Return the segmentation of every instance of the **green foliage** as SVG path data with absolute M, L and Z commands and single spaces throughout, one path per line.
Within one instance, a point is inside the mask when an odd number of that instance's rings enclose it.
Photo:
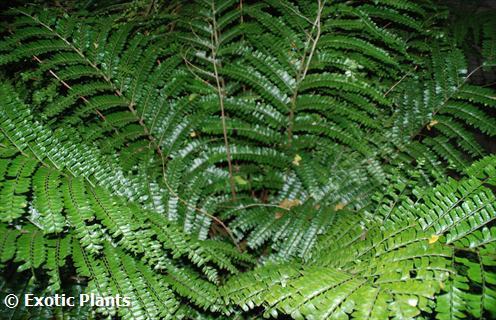
M 35 292 L 39 295 L 91 293 L 101 296 L 126 296 L 133 302 L 131 307 L 22 309 L 11 317 L 161 319 L 250 319 L 262 316 L 301 319 L 335 319 L 488 318 L 496 316 L 495 221 L 496 159 L 484 145 L 494 142 L 496 95 L 491 85 L 477 85 L 472 79 L 479 69 L 490 70 L 494 63 L 493 19 L 470 20 L 452 29 L 446 27 L 449 14 L 443 6 L 426 1 L 206 1 L 162 3 L 153 1 L 71 3 L 55 6 L 28 6 L 11 9 L 2 16 L 5 26 L 0 43 L 0 258 L 3 293 Z M 466 62 L 473 58 L 464 41 L 469 38 L 480 47 L 480 68 Z
M 496 174 L 496 157 L 486 158 L 489 164 L 483 168 L 484 179 L 468 178 L 459 181 L 451 180 L 432 189 L 417 190 L 416 195 L 401 201 L 389 208 L 387 216 L 382 216 L 381 212 L 361 213 L 358 218 L 350 219 L 348 215 L 357 213 L 342 211 L 331 213 L 335 216 L 333 225 L 340 228 L 323 236 L 306 265 L 302 266 L 296 261 L 283 265 L 268 264 L 240 276 L 231 278 L 225 287 L 225 296 L 246 310 L 260 305 L 264 307 L 266 315 L 276 316 L 280 313 L 288 314 L 295 318 L 335 319 L 351 316 L 360 319 L 410 318 L 425 312 L 431 313 L 435 307 L 438 319 L 450 319 L 467 315 L 481 317 L 485 309 L 494 314 L 495 303 L 494 274 L 491 268 L 494 264 L 494 227 L 487 227 L 496 217 L 495 195 L 486 185 Z M 481 287 L 479 293 L 470 290 L 471 285 Z

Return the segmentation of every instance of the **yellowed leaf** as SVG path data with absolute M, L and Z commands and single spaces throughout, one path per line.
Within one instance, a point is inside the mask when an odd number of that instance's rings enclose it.
M 190 102 L 194 100 L 195 100 L 198 95 L 194 93 L 192 94 L 188 97 L 188 99 Z
M 238 175 L 234 176 L 234 178 L 235 182 L 239 185 L 245 185 L 249 183 L 242 177 Z
M 445 288 L 445 283 L 443 281 L 439 281 L 439 285 L 441 290 L 444 290 Z
M 431 120 L 427 126 L 427 129 L 430 131 L 432 127 L 439 123 L 437 120 L 433 119 L 434 120 Z
M 346 203 L 339 203 L 335 205 L 334 210 L 337 211 L 342 210 L 346 205 Z
M 295 206 L 297 206 L 301 204 L 301 201 L 298 199 L 294 199 L 292 200 L 288 199 L 284 199 L 279 205 L 279 207 L 286 209 L 288 209 L 288 210 Z
M 281 212 L 276 211 L 275 214 L 275 218 L 276 220 L 281 218 L 283 215 L 283 213 Z
M 190 134 L 191 135 L 189 136 L 193 138 L 197 136 L 196 132 L 194 131 L 193 130 Z
M 428 239 L 428 243 L 430 244 L 434 244 L 433 243 L 437 242 L 440 236 L 434 234 Z
M 298 166 L 300 165 L 300 161 L 302 160 L 301 156 L 298 154 L 296 154 L 292 162 L 294 165 Z

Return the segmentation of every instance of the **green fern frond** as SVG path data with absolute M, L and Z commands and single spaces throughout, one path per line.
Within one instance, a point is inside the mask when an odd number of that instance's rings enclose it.
M 461 307 L 460 291 L 468 289 L 463 278 L 467 276 L 484 286 L 491 286 L 485 279 L 495 276 L 483 265 L 492 263 L 485 249 L 465 248 L 450 245 L 480 229 L 487 234 L 486 224 L 495 219 L 493 192 L 482 185 L 488 180 L 467 179 L 461 182 L 451 181 L 434 189 L 421 193 L 416 203 L 408 199 L 392 209 L 384 221 L 377 225 L 365 216 L 358 219 L 356 224 L 350 224 L 351 228 L 335 228 L 342 234 L 341 238 L 335 232 L 323 237 L 322 247 L 310 266 L 299 268 L 297 262 L 289 263 L 284 267 L 268 265 L 229 281 L 225 289 L 230 300 L 246 309 L 261 305 L 266 311 L 265 315 L 276 317 L 280 312 L 296 319 L 314 317 L 325 319 L 341 316 L 357 318 L 383 318 L 389 316 L 403 316 L 414 317 L 422 311 L 430 312 L 430 301 L 439 294 L 442 301 L 437 308 L 441 316 L 445 317 L 445 312 L 454 312 L 459 316 L 467 312 L 477 317 L 486 309 L 491 312 L 494 308 L 491 287 L 484 290 L 479 299 L 471 299 L 466 302 L 466 307 Z M 466 258 L 454 258 L 458 250 L 475 250 L 483 263 L 472 263 Z M 494 162 L 489 161 L 485 168 L 494 174 Z M 454 268 L 458 265 L 465 265 L 467 269 Z M 363 218 L 368 223 L 361 224 Z M 345 222 L 350 219 L 340 218 Z
M 260 1 L 256 2 L 207 0 L 165 3 L 136 0 L 119 2 L 66 2 L 60 6 L 34 5 L 3 11 L 0 50 L 0 285 L 3 293 L 52 295 L 56 293 L 127 297 L 132 305 L 59 308 L 5 309 L 7 318 L 244 319 L 260 318 L 331 319 L 493 318 L 496 312 L 495 251 L 496 247 L 495 206 L 496 166 L 491 144 L 496 134 L 494 119 L 495 94 L 490 80 L 484 83 L 494 61 L 493 21 L 490 11 L 450 21 L 453 11 L 431 1 Z

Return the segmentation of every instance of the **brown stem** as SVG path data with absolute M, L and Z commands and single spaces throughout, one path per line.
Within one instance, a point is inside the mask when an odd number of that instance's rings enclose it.
M 219 103 L 221 111 L 221 118 L 223 133 L 224 143 L 226 151 L 226 155 L 228 164 L 229 178 L 231 192 L 233 200 L 236 200 L 236 192 L 234 179 L 233 174 L 233 169 L 230 149 L 227 132 L 226 122 L 226 118 L 224 104 L 224 91 L 225 87 L 224 80 L 219 77 L 218 69 L 218 65 L 216 56 L 216 52 L 219 45 L 219 40 L 216 20 L 215 15 L 215 8 L 214 1 L 212 1 L 212 27 L 213 31 L 211 41 L 212 39 L 212 54 L 214 73 L 219 100 Z
M 244 23 L 243 10 L 243 0 L 240 0 L 239 4 L 240 12 L 240 23 L 242 24 Z
M 325 1 L 318 0 L 318 4 L 317 15 L 310 32 L 308 35 L 307 43 L 306 43 L 304 52 L 299 71 L 296 78 L 296 82 L 291 99 L 291 105 L 288 118 L 288 127 L 287 131 L 288 135 L 288 146 L 290 147 L 292 142 L 293 134 L 294 119 L 295 115 L 296 107 L 296 101 L 298 94 L 299 86 L 306 76 L 307 73 L 314 54 L 315 53 L 317 44 L 321 34 L 321 16 Z M 316 33 L 315 38 L 311 37 L 316 28 Z M 308 50 L 311 42 L 312 44 L 309 52 Z
M 413 70 L 412 72 L 409 72 L 402 76 L 403 77 L 394 84 L 385 92 L 384 97 L 385 97 L 397 86 L 409 75 L 414 71 L 416 71 L 418 67 L 418 65 L 416 65 Z
M 59 77 L 53 70 L 49 69 L 48 72 L 56 79 L 66 88 L 71 91 L 72 87 Z M 95 113 L 104 121 L 106 121 L 106 119 L 104 115 L 97 109 L 95 109 Z M 40 58 L 35 55 L 32 58 L 40 64 L 44 63 L 43 62 Z M 83 96 L 80 96 L 78 97 L 86 103 L 89 104 L 89 101 Z

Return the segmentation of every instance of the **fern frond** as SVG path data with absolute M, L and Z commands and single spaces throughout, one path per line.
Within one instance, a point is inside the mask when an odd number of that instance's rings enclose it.
M 495 93 L 490 83 L 481 82 L 493 64 L 494 43 L 492 13 L 482 13 L 448 23 L 452 11 L 433 1 L 318 1 L 266 0 L 257 2 L 208 0 L 162 3 L 156 1 L 126 0 L 114 5 L 107 2 L 67 2 L 62 6 L 32 5 L 3 12 L 0 63 L 0 284 L 4 293 L 51 295 L 58 293 L 126 297 L 132 305 L 59 308 L 20 308 L 5 313 L 8 318 L 237 319 L 259 318 L 334 319 L 491 318 L 495 316 L 496 287 L 494 270 L 496 158 L 490 154 L 496 130 L 494 123 Z
M 483 314 L 484 310 L 494 312 L 492 289 L 486 279 L 494 275 L 484 264 L 493 265 L 485 250 L 476 249 L 480 264 L 472 262 L 465 258 L 454 258 L 461 247 L 451 246 L 452 243 L 479 230 L 485 230 L 484 225 L 495 219 L 496 213 L 492 207 L 494 193 L 482 185 L 488 180 L 467 179 L 461 182 L 452 181 L 420 194 L 416 203 L 408 199 L 402 201 L 400 205 L 391 208 L 386 220 L 377 225 L 365 216 L 358 218 L 356 224 L 351 223 L 349 228 L 335 228 L 342 236 L 331 233 L 329 237 L 324 236 L 321 248 L 312 265 L 300 268 L 297 262 L 288 263 L 284 268 L 267 265 L 229 281 L 225 289 L 230 300 L 246 309 L 261 305 L 266 311 L 266 315 L 275 317 L 280 313 L 289 315 L 295 319 L 314 317 L 325 319 L 341 316 L 360 318 L 383 318 L 391 315 L 414 317 L 422 311 L 430 313 L 429 301 L 444 291 L 448 292 L 439 296 L 442 301 L 437 309 L 444 318 L 449 311 L 458 316 L 469 313 L 477 317 Z M 478 298 L 461 303 L 468 287 L 464 283 L 467 276 L 486 287 Z M 494 174 L 494 161 L 488 160 L 485 168 Z M 467 269 L 459 269 L 454 265 L 464 265 Z M 460 218 L 452 220 L 455 213 Z M 366 223 L 360 224 L 361 219 L 365 219 Z M 447 236 L 440 239 L 441 233 Z M 449 285 L 439 285 L 445 282 Z

